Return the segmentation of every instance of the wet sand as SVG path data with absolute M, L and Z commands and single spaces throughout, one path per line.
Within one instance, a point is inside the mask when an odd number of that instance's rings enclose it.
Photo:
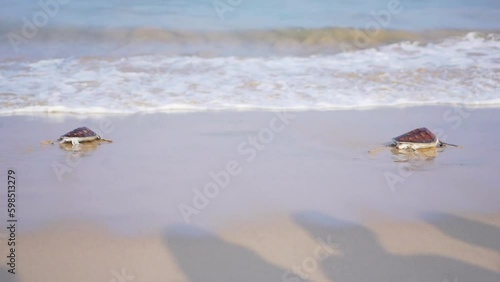
M 18 275 L 6 274 L 5 242 L 1 238 L 0 281 L 307 281 L 500 281 L 500 203 L 497 131 L 500 118 L 498 109 L 468 109 L 441 107 L 417 107 L 404 109 L 383 109 L 360 111 L 274 113 L 270 112 L 219 112 L 86 117 L 69 115 L 21 116 L 0 117 L 2 171 L 12 168 L 17 174 L 18 231 Z M 422 156 L 395 155 L 389 149 L 370 155 L 368 151 L 402 133 L 424 125 L 447 142 L 462 145 L 461 149 L 450 148 Z M 39 141 L 54 138 L 81 125 L 85 125 L 115 142 L 93 146 L 72 147 L 42 146 Z M 1 189 L 1 200 L 6 198 L 6 189 Z M 2 213 L 2 221 L 6 223 L 6 213 Z M 0 206 L 5 209 L 4 199 Z

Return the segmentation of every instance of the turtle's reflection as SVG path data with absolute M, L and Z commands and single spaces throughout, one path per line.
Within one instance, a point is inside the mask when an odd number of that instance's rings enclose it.
M 421 164 L 422 162 L 431 161 L 437 157 L 438 153 L 442 151 L 441 147 L 439 149 L 435 147 L 419 149 L 415 150 L 408 150 L 398 149 L 395 147 L 390 149 L 394 157 L 394 162 L 408 162 L 413 165 L 417 164 Z
M 77 145 L 73 145 L 70 143 L 59 143 L 59 148 L 64 151 L 72 153 L 73 156 L 77 156 L 80 157 L 88 155 L 99 147 L 99 142 L 84 142 Z

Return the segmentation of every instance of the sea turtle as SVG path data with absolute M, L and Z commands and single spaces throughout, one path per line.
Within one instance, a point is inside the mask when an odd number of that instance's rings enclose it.
M 101 137 L 93 131 L 87 127 L 83 126 L 75 129 L 63 135 L 58 139 L 57 140 L 60 144 L 65 143 L 72 143 L 73 146 L 80 144 L 80 142 L 104 141 L 108 142 L 112 142 L 111 140 L 105 139 Z M 45 141 L 42 143 L 47 143 L 54 144 L 54 142 L 50 141 Z
M 418 128 L 396 137 L 395 137 L 391 143 L 386 145 L 383 147 L 377 148 L 370 150 L 370 153 L 373 154 L 385 148 L 391 147 L 396 151 L 410 151 L 441 148 L 447 146 L 460 147 L 453 144 L 446 143 L 438 139 L 431 131 L 424 127 Z
M 411 149 L 413 150 L 429 148 L 442 147 L 449 146 L 458 147 L 457 145 L 446 143 L 439 140 L 431 131 L 424 127 L 418 128 L 401 135 L 393 138 L 393 143 L 388 146 L 390 147 L 394 147 L 398 149 Z

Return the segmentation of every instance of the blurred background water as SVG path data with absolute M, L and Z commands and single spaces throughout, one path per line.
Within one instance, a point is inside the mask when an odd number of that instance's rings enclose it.
M 76 0 L 63 0 L 68 4 L 60 4 L 60 13 L 50 20 L 50 26 L 90 28 L 154 27 L 179 30 L 250 29 L 274 29 L 294 27 L 311 28 L 334 27 L 363 27 L 372 15 L 393 5 L 401 10 L 401 15 L 393 17 L 388 27 L 394 29 L 414 30 L 419 29 L 500 29 L 500 2 L 493 0 L 415 0 L 411 1 L 403 0 L 249 0 L 153 0 L 135 1 L 109 0 L 105 1 L 91 0 L 86 1 Z M 31 18 L 40 8 L 38 1 L 3 0 L 0 12 L 1 24 L 13 27 L 22 23 L 21 17 Z
M 377 0 L 340 1 L 312 0 L 267 1 L 255 0 L 95 1 L 62 0 L 24 1 L 4 0 L 0 12 L 0 115 L 23 112 L 126 113 L 168 111 L 246 109 L 295 109 L 300 110 L 362 108 L 384 106 L 451 104 L 496 108 L 500 103 L 500 2 L 492 0 L 417 1 Z

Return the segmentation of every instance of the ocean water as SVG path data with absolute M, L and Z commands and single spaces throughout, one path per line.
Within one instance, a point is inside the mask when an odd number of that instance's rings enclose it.
M 215 0 L 78 1 L 74 0 L 19 1 L 5 0 L 0 11 L 0 114 L 59 112 L 86 114 L 91 113 L 120 113 L 225 110 L 328 110 L 421 105 L 461 105 L 479 107 L 500 107 L 500 2 L 492 0 L 419 1 L 373 0 L 344 1 L 306 0 L 277 1 Z

